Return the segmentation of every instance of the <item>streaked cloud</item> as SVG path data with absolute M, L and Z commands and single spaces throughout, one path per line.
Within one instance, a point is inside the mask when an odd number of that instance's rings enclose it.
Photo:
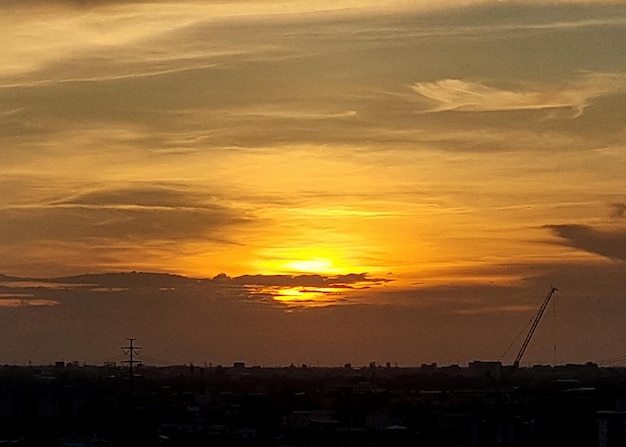
M 447 79 L 434 82 L 418 82 L 411 87 L 417 94 L 435 103 L 435 107 L 431 111 L 440 112 L 444 111 L 483 112 L 559 109 L 570 109 L 574 118 L 579 117 L 587 107 L 591 105 L 592 99 L 607 95 L 624 93 L 626 89 L 626 77 L 622 74 L 596 74 L 586 76 L 563 85 L 544 86 L 542 91 L 538 88 L 531 90 L 513 90 L 501 89 L 470 81 L 454 79 Z
M 0 300 L 0 308 L 9 308 L 30 307 L 51 306 L 55 306 L 59 304 L 59 301 L 40 299 L 35 299 L 16 297 L 12 298 L 2 297 Z
M 229 239 L 226 229 L 238 225 L 243 225 L 252 220 L 244 211 L 229 208 L 214 202 L 210 196 L 205 197 L 183 190 L 165 186 L 152 186 L 139 184 L 117 189 L 106 188 L 37 204 L 4 207 L 0 221 L 3 243 L 13 243 L 40 240 L 78 241 L 87 239 L 118 240 L 181 240 L 208 238 L 225 242 Z

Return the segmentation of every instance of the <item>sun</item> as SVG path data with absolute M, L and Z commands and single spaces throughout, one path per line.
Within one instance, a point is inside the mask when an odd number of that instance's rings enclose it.
M 281 281 L 277 284 L 260 287 L 255 293 L 270 297 L 276 302 L 286 306 L 302 308 L 306 307 L 336 305 L 347 302 L 351 296 L 355 296 L 362 292 L 363 288 L 369 288 L 370 279 L 364 279 L 362 283 L 354 278 L 360 278 L 367 274 L 378 271 L 376 267 L 365 264 L 359 256 L 354 254 L 354 248 L 333 245 L 332 244 L 303 247 L 273 247 L 262 250 L 253 264 L 256 268 L 260 275 L 275 276 L 282 276 Z M 349 276 L 354 273 L 354 277 Z
M 315 257 L 309 259 L 295 260 L 284 263 L 284 267 L 288 270 L 305 273 L 331 273 L 336 272 L 341 269 L 334 267 L 334 263 L 331 259 Z
M 287 248 L 267 250 L 257 262 L 257 267 L 265 274 L 308 274 L 331 275 L 339 275 L 353 272 L 358 266 L 355 260 L 351 259 L 339 250 L 316 248 Z

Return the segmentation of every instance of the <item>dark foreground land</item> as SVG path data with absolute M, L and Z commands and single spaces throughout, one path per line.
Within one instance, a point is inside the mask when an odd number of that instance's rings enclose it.
M 626 446 L 626 370 L 619 368 L 600 368 L 593 364 L 513 369 L 489 362 L 473 362 L 467 368 L 424 365 L 420 368 L 377 367 L 345 368 L 248 368 L 240 364 L 231 368 L 182 366 L 165 368 L 139 367 L 132 382 L 125 368 L 69 365 L 42 367 L 0 366 L 0 445 L 45 446 L 308 446 L 595 446 Z

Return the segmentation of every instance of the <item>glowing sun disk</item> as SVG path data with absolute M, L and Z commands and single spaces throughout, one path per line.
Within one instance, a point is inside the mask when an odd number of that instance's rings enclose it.
M 286 269 L 301 272 L 320 273 L 328 273 L 333 272 L 340 269 L 335 268 L 332 261 L 328 259 L 324 258 L 310 258 L 312 259 L 300 260 L 296 260 L 285 263 L 284 265 Z

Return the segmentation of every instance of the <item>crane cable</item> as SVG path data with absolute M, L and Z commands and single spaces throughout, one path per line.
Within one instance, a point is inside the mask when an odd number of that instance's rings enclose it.
M 521 329 L 517 335 L 501 355 L 499 356 L 498 361 L 502 360 L 503 357 L 508 354 L 508 353 L 521 337 L 521 335 L 527 331 L 531 325 L 533 321 L 534 317 L 533 317 L 528 320 L 528 321 L 526 325 Z
M 555 298 L 552 303 L 553 315 L 553 364 L 556 368 L 557 364 L 557 313 L 556 298 Z

